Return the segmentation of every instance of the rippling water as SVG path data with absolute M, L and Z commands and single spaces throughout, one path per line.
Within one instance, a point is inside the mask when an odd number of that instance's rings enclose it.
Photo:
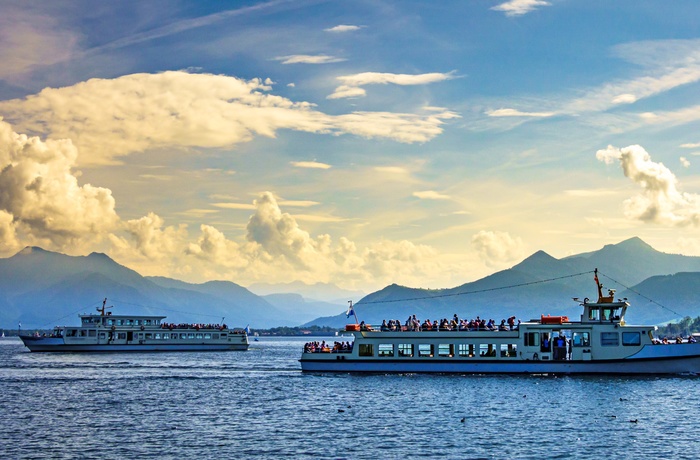
M 592 458 L 611 457 L 696 458 L 698 449 L 698 401 L 700 397 L 700 379 L 693 377 L 590 377 L 302 374 L 298 362 L 303 339 L 262 339 L 245 352 L 109 354 L 53 354 L 31 353 L 15 338 L 0 340 L 0 459 L 41 458 L 352 458 Z

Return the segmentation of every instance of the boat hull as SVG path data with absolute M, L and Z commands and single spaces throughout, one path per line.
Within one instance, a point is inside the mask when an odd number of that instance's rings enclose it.
M 203 344 L 182 343 L 166 344 L 159 343 L 155 344 L 143 343 L 145 344 L 66 344 L 62 338 L 48 338 L 40 337 L 22 336 L 21 338 L 25 346 L 32 352 L 159 352 L 182 351 L 246 351 L 250 345 L 246 342 L 236 343 L 225 343 L 215 344 L 211 343 Z
M 632 356 L 622 359 L 581 361 L 565 360 L 557 361 L 551 360 L 493 359 L 476 358 L 470 359 L 447 358 L 441 359 L 409 358 L 363 358 L 351 355 L 340 354 L 304 353 L 300 362 L 302 371 L 315 372 L 354 372 L 377 373 L 447 373 L 470 374 L 648 374 L 700 374 L 700 343 L 694 344 L 646 346 Z

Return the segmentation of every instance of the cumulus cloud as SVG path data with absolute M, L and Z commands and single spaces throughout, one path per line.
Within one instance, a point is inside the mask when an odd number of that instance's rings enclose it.
M 492 231 L 481 231 L 472 237 L 472 245 L 486 265 L 490 267 L 499 267 L 506 263 L 521 259 L 524 249 L 523 241 L 518 237 L 512 237 L 508 232 Z
M 77 150 L 70 140 L 46 140 L 15 133 L 11 125 L 0 119 L 0 214 L 0 234 L 5 245 L 14 246 L 18 238 L 30 244 L 40 244 L 59 249 L 100 241 L 118 224 L 118 218 L 115 209 L 115 202 L 110 190 L 88 184 L 79 185 L 76 175 L 72 172 L 77 156 Z
M 423 85 L 448 80 L 454 78 L 454 72 L 444 73 L 404 74 L 383 73 L 375 72 L 365 72 L 351 75 L 336 77 L 342 84 L 336 88 L 334 92 L 326 98 L 330 99 L 334 99 L 365 96 L 365 91 L 362 86 L 377 84 L 392 84 L 404 86 L 413 85 Z
M 297 102 L 267 93 L 272 89 L 259 78 L 247 81 L 223 75 L 195 74 L 178 71 L 157 74 L 134 74 L 112 79 L 93 79 L 65 88 L 48 88 L 26 98 L 0 102 L 0 112 L 24 131 L 44 135 L 51 139 L 71 139 L 79 150 L 78 164 L 107 164 L 118 161 L 118 157 L 155 148 L 175 147 L 231 148 L 238 144 L 251 141 L 257 136 L 274 137 L 278 130 L 287 129 L 314 133 L 339 135 L 348 133 L 369 138 L 381 137 L 401 142 L 426 142 L 442 132 L 441 121 L 457 115 L 449 112 L 432 113 L 425 116 L 383 112 L 357 112 L 332 116 L 313 109 L 313 105 L 306 102 Z
M 339 33 L 350 32 L 358 30 L 364 27 L 365 26 L 349 25 L 338 25 L 330 28 L 324 29 L 324 31 L 334 33 Z
M 690 165 L 690 161 L 686 158 L 681 156 L 680 158 L 680 162 L 681 164 L 684 168 L 688 168 Z
M 500 11 L 504 12 L 508 16 L 519 16 L 530 12 L 541 6 L 547 6 L 551 4 L 543 0 L 510 0 L 491 8 L 491 10 Z
M 696 194 L 685 193 L 678 190 L 678 182 L 676 176 L 663 164 L 652 161 L 651 157 L 640 145 L 632 145 L 621 149 L 609 145 L 605 150 L 598 150 L 595 158 L 608 164 L 618 161 L 623 169 L 624 175 L 642 188 L 642 193 L 627 199 L 624 203 L 625 214 L 628 218 L 637 219 L 643 222 L 682 226 L 687 225 L 697 225 L 700 221 L 700 196 Z
M 683 143 L 685 144 L 681 144 L 680 147 L 685 148 L 698 148 L 700 147 L 700 143 Z
M 502 108 L 504 109 L 490 110 L 485 113 L 491 117 L 541 117 L 541 118 L 553 116 L 557 114 L 553 112 L 523 112 L 516 109 L 508 108 Z
M 281 56 L 274 59 L 280 61 L 284 64 L 322 64 L 342 62 L 347 59 L 342 58 L 338 58 L 333 56 L 323 55 L 292 55 L 288 56 Z

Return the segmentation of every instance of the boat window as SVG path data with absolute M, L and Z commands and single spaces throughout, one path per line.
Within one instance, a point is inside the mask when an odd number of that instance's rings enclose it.
M 89 330 L 88 332 L 88 336 L 91 337 L 96 337 L 97 333 L 97 331 L 95 330 Z
M 104 332 L 100 332 L 99 337 L 100 339 L 104 339 L 106 338 L 106 334 Z
M 87 330 L 80 330 L 79 332 L 79 336 L 82 337 L 86 337 L 87 335 Z
M 438 356 L 443 357 L 453 357 L 454 355 L 454 345 L 452 344 L 439 344 L 438 347 Z
M 493 344 L 480 344 L 479 347 L 479 356 L 482 357 L 495 357 L 496 355 L 496 346 Z
M 146 333 L 145 335 L 145 339 L 151 339 L 153 338 L 153 334 L 151 333 Z
M 170 334 L 168 333 L 163 333 L 162 337 L 164 341 L 165 340 L 169 340 L 170 338 Z
M 134 324 L 138 326 L 139 325 L 141 324 L 140 320 L 136 319 L 135 321 L 134 319 Z
M 159 333 L 155 333 L 155 339 L 161 339 L 161 334 Z
M 124 322 L 120 319 L 116 320 L 116 325 L 117 325 L 121 326 L 123 323 Z
M 593 320 L 595 321 L 599 320 L 599 309 L 596 307 L 590 307 L 589 312 L 589 320 Z
M 393 344 L 378 344 L 378 356 L 383 357 L 393 357 L 394 353 Z
M 66 337 L 76 337 L 77 335 L 77 330 L 75 329 L 67 329 L 66 332 Z
M 216 333 L 212 335 L 212 338 L 215 340 L 219 339 L 219 334 L 216 334 Z
M 125 340 L 126 338 L 126 333 L 124 332 L 119 332 L 118 335 L 118 339 L 121 340 Z
M 187 338 L 187 334 L 185 333 L 180 333 L 180 339 L 185 339 Z
M 134 319 L 126 319 L 125 322 L 126 325 L 131 326 L 132 326 L 134 321 L 132 320 Z
M 201 333 L 196 333 L 196 339 L 201 339 L 203 338 L 203 334 Z
M 414 352 L 413 345 L 414 344 L 399 344 L 398 347 L 398 355 L 401 357 L 413 357 Z
M 211 339 L 211 334 L 209 333 L 205 333 L 204 335 L 204 339 Z
M 622 342 L 623 346 L 639 346 L 641 343 L 641 337 L 639 332 L 622 332 Z
M 227 334 L 226 333 L 222 333 L 221 336 L 221 338 L 226 338 L 227 336 Z
M 109 325 L 113 325 L 114 324 L 114 320 L 110 318 L 110 319 L 107 320 L 107 324 Z
M 574 332 L 572 338 L 574 347 L 586 347 L 590 346 L 590 332 Z
M 524 338 L 524 345 L 527 346 L 538 346 L 540 345 L 539 336 L 539 332 L 526 332 Z
M 188 339 L 193 339 L 195 338 L 194 333 L 188 333 L 187 336 Z
M 373 356 L 373 345 L 371 344 L 360 344 L 359 349 L 359 356 Z
M 433 345 L 431 344 L 419 344 L 418 347 L 418 351 L 419 357 L 432 357 L 434 353 L 433 352 Z
M 619 334 L 616 332 L 601 332 L 601 346 L 619 346 Z
M 517 357 L 517 345 L 515 344 L 501 344 L 500 349 L 500 356 L 503 358 L 512 358 Z
M 475 356 L 474 349 L 474 344 L 459 344 L 458 347 L 458 352 L 460 357 L 467 357 L 472 358 Z
M 158 319 L 154 321 L 155 325 L 160 325 L 160 320 Z

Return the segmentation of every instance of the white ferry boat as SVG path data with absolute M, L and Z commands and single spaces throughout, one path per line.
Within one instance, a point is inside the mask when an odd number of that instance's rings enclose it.
M 369 326 L 347 325 L 345 329 L 354 335 L 354 341 L 350 346 L 320 347 L 309 344 L 305 347 L 300 360 L 302 370 L 315 372 L 431 373 L 480 373 L 545 374 L 661 374 L 700 373 L 700 344 L 692 336 L 680 343 L 663 344 L 654 337 L 657 326 L 628 325 L 624 319 L 629 303 L 625 300 L 614 300 L 614 289 L 604 296 L 595 269 L 595 279 L 598 289 L 598 302 L 583 300 L 580 304 L 583 310 L 579 321 L 571 321 L 567 316 L 542 316 L 538 319 L 522 322 L 514 328 L 505 327 L 500 330 L 465 330 L 459 327 L 448 330 L 415 330 L 375 331 Z
M 51 334 L 19 335 L 25 346 L 32 352 L 140 352 L 163 351 L 205 351 L 248 350 L 249 344 L 246 329 L 230 329 L 224 324 L 219 325 L 209 324 L 176 324 L 164 322 L 165 316 L 114 315 L 110 312 L 105 312 L 106 298 L 102 308 L 97 309 L 100 314 L 88 314 L 80 315 L 82 325 L 75 327 L 55 327 Z

